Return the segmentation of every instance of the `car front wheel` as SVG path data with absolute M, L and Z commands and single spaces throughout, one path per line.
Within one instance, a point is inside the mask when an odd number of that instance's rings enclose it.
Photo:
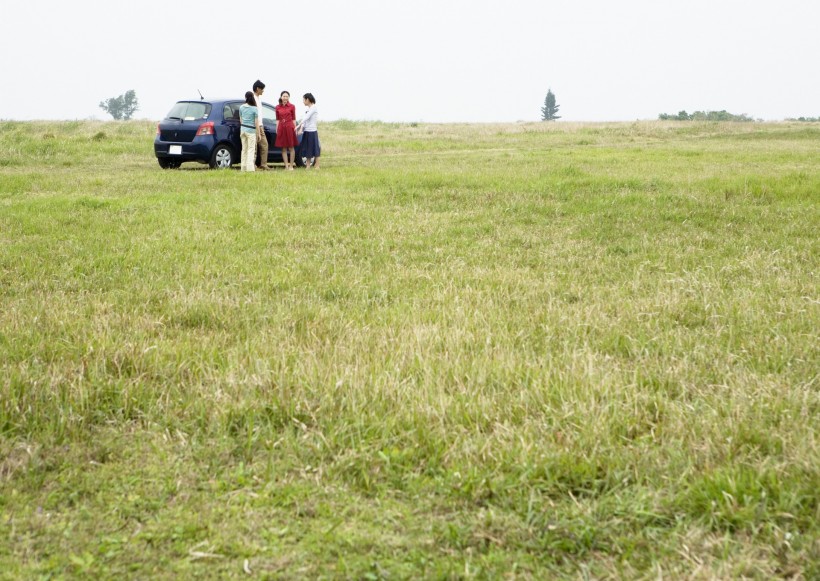
M 233 164 L 235 155 L 233 149 L 229 146 L 225 144 L 220 144 L 215 149 L 212 154 L 209 164 L 212 169 L 229 169 Z
M 307 159 L 302 157 L 301 145 L 295 149 L 295 160 L 296 166 L 301 168 L 306 166 Z

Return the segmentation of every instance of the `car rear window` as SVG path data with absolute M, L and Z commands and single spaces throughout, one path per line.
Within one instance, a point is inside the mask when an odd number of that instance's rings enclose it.
M 167 118 L 173 118 L 185 120 L 194 120 L 207 118 L 209 116 L 211 109 L 211 104 L 199 102 L 177 102 L 172 108 L 166 117 Z

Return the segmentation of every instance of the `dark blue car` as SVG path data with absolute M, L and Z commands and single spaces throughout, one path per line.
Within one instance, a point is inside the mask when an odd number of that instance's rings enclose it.
M 192 161 L 209 164 L 211 168 L 225 169 L 240 162 L 241 153 L 239 108 L 244 102 L 240 99 L 222 99 L 218 100 L 202 100 L 180 101 L 175 104 L 164 120 L 158 124 L 154 147 L 159 165 L 164 169 L 177 168 L 184 162 Z M 263 101 L 264 116 L 263 125 L 269 145 L 268 162 L 283 163 L 281 149 L 274 147 L 276 136 L 276 117 L 274 108 Z M 296 165 L 303 166 L 304 162 L 297 146 L 296 155 Z M 298 140 L 301 145 L 301 135 Z

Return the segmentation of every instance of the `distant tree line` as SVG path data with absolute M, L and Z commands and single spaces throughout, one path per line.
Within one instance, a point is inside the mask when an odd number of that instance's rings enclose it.
M 802 116 L 798 118 L 788 118 L 787 121 L 808 122 L 820 122 L 820 117 L 802 117 Z
M 721 121 L 744 122 L 753 122 L 754 119 L 745 114 L 734 114 L 730 113 L 725 110 L 717 111 L 696 111 L 690 114 L 683 110 L 676 115 L 663 113 L 658 116 L 659 120 L 701 121 Z

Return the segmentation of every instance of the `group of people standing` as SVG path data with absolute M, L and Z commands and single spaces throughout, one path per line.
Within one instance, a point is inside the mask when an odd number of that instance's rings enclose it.
M 277 124 L 275 147 L 281 148 L 286 170 L 293 171 L 295 164 L 296 148 L 299 144 L 297 134 L 302 134 L 300 156 L 307 159 L 306 168 L 318 169 L 321 150 L 318 137 L 316 100 L 310 92 L 303 95 L 303 103 L 308 108 L 301 122 L 296 121 L 296 108 L 290 101 L 290 92 L 281 91 L 279 103 L 275 108 Z M 240 106 L 240 123 L 241 127 L 240 138 L 242 146 L 241 171 L 267 171 L 268 143 L 263 127 L 264 111 L 261 100 L 266 85 L 258 79 L 253 85 L 253 91 L 245 92 L 245 103 Z M 257 147 L 260 153 L 260 165 L 254 167 Z

